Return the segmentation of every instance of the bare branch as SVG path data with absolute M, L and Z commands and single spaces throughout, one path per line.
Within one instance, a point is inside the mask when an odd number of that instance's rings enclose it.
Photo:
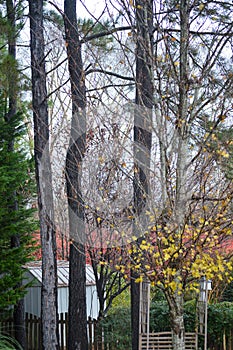
M 98 33 L 91 35 L 86 37 L 81 40 L 80 41 L 81 44 L 84 43 L 91 41 L 91 40 L 99 38 L 110 35 L 119 31 L 131 30 L 132 28 L 132 26 L 123 26 L 121 27 L 116 28 L 109 30 L 108 30 Z
M 123 76 L 119 74 L 111 72 L 112 71 L 108 71 L 101 69 L 92 69 L 88 70 L 85 74 L 87 76 L 89 74 L 94 73 L 98 72 L 96 73 L 101 73 L 112 76 L 125 80 L 135 81 L 133 80 L 136 80 L 132 77 L 129 77 Z

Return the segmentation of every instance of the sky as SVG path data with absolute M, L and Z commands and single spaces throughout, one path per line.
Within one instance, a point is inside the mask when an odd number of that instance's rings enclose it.
M 105 7 L 105 1 L 103 0 L 77 0 L 77 13 L 78 17 L 84 17 L 86 18 L 91 16 L 92 13 L 93 15 L 97 17 L 100 16 L 103 11 Z M 50 2 L 52 2 L 61 9 L 63 10 L 64 8 L 64 0 L 54 0 Z

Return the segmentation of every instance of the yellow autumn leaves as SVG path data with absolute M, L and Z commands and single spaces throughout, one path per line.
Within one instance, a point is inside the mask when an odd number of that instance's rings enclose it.
M 148 212 L 146 214 L 150 220 L 151 224 L 144 236 L 140 241 L 135 239 L 128 250 L 128 254 L 133 255 L 128 266 L 129 269 L 134 269 L 138 274 L 137 282 L 141 282 L 146 274 L 153 285 L 157 285 L 173 293 L 175 292 L 182 293 L 184 289 L 198 291 L 199 285 L 198 281 L 203 275 L 208 279 L 218 278 L 227 282 L 231 281 L 232 262 L 226 258 L 226 254 L 224 254 L 224 247 L 221 241 L 231 234 L 231 229 L 227 220 L 227 210 L 230 198 L 226 198 L 218 203 L 214 203 L 218 211 L 215 216 L 206 217 L 202 216 L 198 218 L 192 217 L 194 224 L 190 225 L 186 224 L 179 229 L 171 224 L 163 225 L 155 223 L 156 214 Z M 209 211 L 208 205 L 202 207 L 203 215 Z

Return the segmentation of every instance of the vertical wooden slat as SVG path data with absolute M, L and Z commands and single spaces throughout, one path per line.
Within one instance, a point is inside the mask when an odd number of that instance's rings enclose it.
M 95 320 L 93 321 L 94 331 L 94 350 L 98 350 L 98 340 L 97 325 L 97 321 Z
M 88 318 L 88 327 L 89 343 L 89 350 L 92 350 L 93 337 L 92 326 L 93 326 L 92 321 L 90 315 Z
M 60 342 L 60 349 L 63 350 L 65 349 L 65 341 L 64 324 L 65 326 L 64 314 L 62 314 L 64 313 L 60 314 L 59 325 Z

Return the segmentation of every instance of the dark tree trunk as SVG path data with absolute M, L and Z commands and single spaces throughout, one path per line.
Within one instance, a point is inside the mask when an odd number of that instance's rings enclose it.
M 24 299 L 22 299 L 18 301 L 14 308 L 14 312 L 13 316 L 14 320 L 14 324 L 15 332 L 14 331 L 15 338 L 20 345 L 23 349 L 26 349 L 26 331 L 25 327 L 24 310 Z M 19 287 L 21 286 L 16 286 Z
M 53 207 L 52 179 L 51 172 L 51 166 L 49 152 L 49 134 L 48 115 L 47 96 L 44 48 L 43 23 L 43 0 L 29 0 L 29 6 L 30 24 L 31 46 L 32 84 L 34 131 L 34 142 L 35 156 L 36 176 L 38 196 L 42 257 L 42 283 L 41 306 L 42 332 L 42 346 L 44 350 L 59 349 L 58 332 L 57 294 L 57 277 L 56 254 L 56 240 L 53 219 L 54 212 Z
M 76 0 L 65 0 L 64 5 L 64 19 L 68 60 L 71 87 L 72 101 L 72 112 L 71 135 L 69 148 L 67 153 L 66 164 L 66 173 L 67 193 L 69 209 L 69 225 L 70 237 L 73 242 L 70 247 L 70 258 L 69 309 L 69 322 L 70 326 L 68 332 L 68 350 L 88 350 L 87 327 L 86 296 L 86 268 L 85 239 L 84 209 L 81 188 L 81 175 L 82 161 L 85 153 L 86 141 L 86 114 L 85 116 L 86 100 L 85 82 L 81 52 L 81 46 L 78 32 L 76 10 Z
M 136 91 L 134 123 L 134 167 L 135 171 L 134 178 L 134 204 L 136 220 L 140 222 L 141 231 L 139 232 L 136 221 L 134 227 L 134 234 L 139 237 L 137 243 L 140 244 L 141 239 L 144 227 L 146 231 L 146 222 L 143 222 L 146 215 L 142 215 L 145 211 L 150 190 L 149 181 L 150 157 L 152 137 L 152 118 L 153 96 L 153 72 L 152 68 L 153 56 L 152 42 L 153 32 L 153 0 L 135 0 L 136 24 Z M 139 319 L 140 287 L 139 283 L 135 283 L 135 280 L 138 276 L 137 272 L 132 270 L 131 277 L 131 314 L 132 336 L 132 350 L 138 350 L 139 346 Z
M 13 318 L 14 320 L 15 338 L 22 348 L 26 348 L 26 338 L 24 318 L 24 299 L 20 299 L 14 307 Z M 14 5 L 12 0 L 6 0 L 7 10 L 7 17 L 10 28 L 8 35 L 8 54 L 16 61 L 16 26 L 15 22 L 16 12 L 15 14 L 16 8 Z M 17 112 L 17 86 L 16 82 L 10 81 L 8 94 L 9 96 L 9 101 L 8 112 L 6 117 L 8 121 L 15 117 Z M 11 247 L 16 248 L 20 246 L 20 238 L 17 234 L 11 237 Z M 16 200 L 16 194 L 15 192 L 11 194 L 14 198 L 14 208 L 10 208 L 10 210 L 18 210 L 18 204 Z M 10 151 L 14 151 L 14 142 L 12 141 L 8 146 Z M 15 288 L 20 288 L 23 282 L 16 284 Z

